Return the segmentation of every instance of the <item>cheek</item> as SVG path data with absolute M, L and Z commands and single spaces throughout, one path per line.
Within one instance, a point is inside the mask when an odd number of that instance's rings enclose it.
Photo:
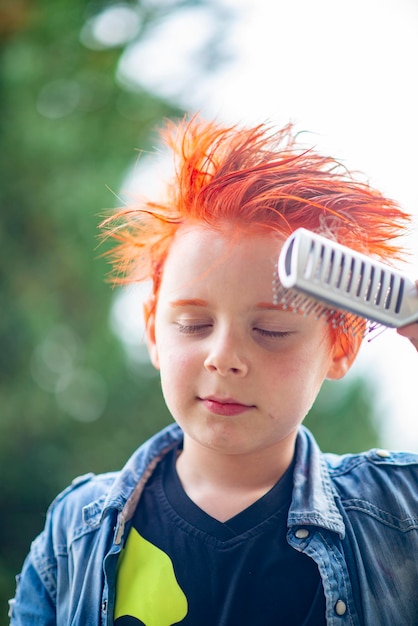
M 303 350 L 294 355 L 290 353 L 281 358 L 278 367 L 270 367 L 269 384 L 273 389 L 280 385 L 282 393 L 287 391 L 295 403 L 311 404 L 314 400 L 323 382 L 326 377 L 330 366 L 331 358 L 325 346 L 320 344 L 306 345 Z
M 198 356 L 195 351 L 180 349 L 176 342 L 166 342 L 163 349 L 159 351 L 160 372 L 161 382 L 164 394 L 171 397 L 178 394 L 184 393 L 184 391 L 191 387 L 197 376 L 200 361 Z
M 169 336 L 161 338 L 157 343 L 160 363 L 162 369 L 170 371 L 172 375 L 176 376 L 178 370 L 182 371 L 191 366 L 196 359 L 196 351 L 187 346 L 185 347 L 181 342 Z

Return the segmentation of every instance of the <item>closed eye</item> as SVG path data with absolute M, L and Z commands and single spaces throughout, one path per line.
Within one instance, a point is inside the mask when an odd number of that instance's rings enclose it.
M 260 328 L 254 328 L 254 329 L 259 335 L 263 337 L 274 338 L 278 338 L 278 339 L 287 337 L 292 335 L 292 332 L 286 331 L 276 331 Z
M 180 333 L 188 335 L 201 334 L 207 332 L 213 326 L 210 324 L 184 324 L 177 321 L 177 326 Z

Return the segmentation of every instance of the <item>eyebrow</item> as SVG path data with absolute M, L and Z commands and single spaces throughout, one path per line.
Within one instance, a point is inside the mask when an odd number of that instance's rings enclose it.
M 256 309 L 265 310 L 283 311 L 283 305 L 281 304 L 275 304 L 271 302 L 261 302 L 256 305 Z
M 208 302 L 206 300 L 195 298 L 197 299 L 180 299 L 170 302 L 170 306 L 174 308 L 180 307 L 191 306 L 204 307 L 208 306 Z
M 191 306 L 202 307 L 207 307 L 209 303 L 205 300 L 197 298 L 193 299 L 180 299 L 170 302 L 170 306 L 174 308 Z M 283 311 L 283 305 L 279 304 L 274 304 L 271 302 L 260 302 L 254 307 L 259 310 L 264 310 Z

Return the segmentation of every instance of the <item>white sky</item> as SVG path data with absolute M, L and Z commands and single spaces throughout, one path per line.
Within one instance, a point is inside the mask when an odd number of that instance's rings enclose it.
M 280 125 L 292 119 L 298 129 L 311 131 L 317 147 L 343 160 L 348 166 L 366 173 L 374 185 L 400 202 L 404 209 L 414 215 L 414 231 L 407 242 L 413 254 L 407 272 L 413 278 L 418 278 L 418 157 L 418 92 L 416 86 L 418 70 L 418 2 L 411 0 L 224 0 L 223 3 L 235 8 L 239 17 L 227 44 L 235 58 L 219 72 L 190 84 L 187 80 L 187 69 L 196 46 L 205 33 L 205 19 L 192 21 L 189 15 L 181 14 L 161 28 L 160 36 L 143 43 L 127 57 L 130 73 L 142 82 L 170 96 L 176 95 L 187 84 L 187 97 L 182 96 L 182 104 L 203 114 L 233 123 L 271 121 Z M 396 335 L 395 331 L 387 331 L 364 347 L 351 375 L 372 376 L 376 381 L 376 402 L 384 417 L 382 424 L 385 446 L 418 450 L 418 355 L 408 341 Z

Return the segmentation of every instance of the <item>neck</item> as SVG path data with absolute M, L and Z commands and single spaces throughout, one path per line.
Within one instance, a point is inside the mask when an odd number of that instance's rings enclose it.
M 226 521 L 252 504 L 268 492 L 283 475 L 290 465 L 293 457 L 296 434 L 294 433 L 285 440 L 270 448 L 246 454 L 232 454 L 220 453 L 204 447 L 185 436 L 183 453 L 179 456 L 177 463 L 177 471 L 181 482 L 187 494 L 194 503 L 211 516 L 220 521 Z

